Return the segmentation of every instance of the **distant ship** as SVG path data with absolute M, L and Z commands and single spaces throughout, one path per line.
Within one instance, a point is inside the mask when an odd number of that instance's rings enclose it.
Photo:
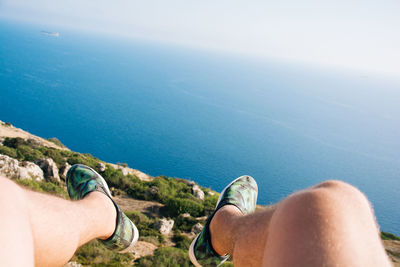
M 55 37 L 59 37 L 59 33 L 57 32 L 42 31 L 40 32 L 44 35 Z

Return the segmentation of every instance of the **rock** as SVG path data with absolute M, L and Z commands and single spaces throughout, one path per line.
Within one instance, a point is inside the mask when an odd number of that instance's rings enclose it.
M 204 200 L 204 193 L 200 188 L 198 185 L 194 185 L 192 188 L 193 194 L 195 197 L 201 200 Z
M 196 235 L 200 233 L 202 231 L 203 227 L 204 226 L 200 223 L 197 223 L 192 227 L 191 232 L 194 233 Z
M 40 159 L 35 162 L 43 171 L 44 175 L 46 180 L 51 180 L 60 182 L 59 172 L 57 167 L 53 159 L 49 158 L 43 158 L 45 159 Z
M 61 177 L 61 178 L 66 179 L 67 173 L 68 171 L 71 167 L 71 165 L 67 162 L 60 168 L 59 173 Z
M 159 192 L 159 188 L 156 186 L 151 186 L 153 187 L 149 188 L 147 192 L 145 193 L 150 196 L 155 195 Z
M 121 168 L 120 168 L 124 176 L 126 176 L 130 174 L 133 174 L 132 169 L 131 169 L 127 167 L 122 167 L 121 165 Z
M 153 177 L 146 174 L 138 170 L 134 169 L 130 169 L 133 170 L 132 173 L 132 174 L 139 178 L 140 180 L 145 181 L 152 181 L 154 178 Z
M 65 267 L 82 267 L 82 265 L 76 262 L 72 261 L 70 262 L 68 262 L 68 263 L 63 266 Z
M 208 190 L 208 194 L 212 196 L 216 195 L 215 194 L 215 192 L 209 191 Z
M 196 220 L 199 221 L 206 221 L 208 217 L 207 216 L 203 216 L 201 217 L 196 217 Z
M 8 178 L 12 178 L 15 179 L 19 178 L 19 162 L 15 159 L 12 158 L 5 155 L 0 155 L 0 174 Z
M 173 227 L 174 223 L 174 220 L 170 219 L 163 218 L 154 223 L 154 228 L 158 230 L 161 234 L 166 235 L 168 235 L 171 231 Z
M 35 180 L 40 181 L 44 179 L 43 172 L 40 167 L 33 163 L 29 162 L 22 162 L 22 163 L 17 160 L 12 158 L 5 155 L 0 155 L 0 174 L 6 177 L 14 179 L 24 179 Z
M 123 166 L 115 164 L 109 164 L 115 169 L 119 169 L 121 170 L 123 175 L 133 175 L 140 179 L 140 180 L 147 181 L 151 181 L 155 178 L 153 177 L 148 175 L 138 170 Z
M 154 252 L 158 247 L 151 243 L 143 241 L 138 241 L 134 246 L 130 252 L 134 255 L 135 259 L 145 256 L 152 255 L 154 254 Z
M 188 181 L 190 180 L 186 181 L 186 184 L 190 186 L 194 186 L 195 184 L 195 182 L 193 181 Z
M 41 142 L 37 140 L 32 138 L 28 138 L 26 141 L 31 145 L 35 147 L 39 147 L 41 144 Z
M 99 172 L 104 172 L 106 169 L 106 165 L 104 163 L 100 162 L 98 162 L 97 166 L 96 166 Z
M 44 179 L 44 174 L 41 168 L 37 165 L 31 162 L 25 161 L 21 163 L 20 162 L 19 179 L 32 179 L 38 181 L 43 181 Z
M 179 215 L 185 218 L 192 216 L 188 213 L 182 213 L 184 214 L 181 214 Z

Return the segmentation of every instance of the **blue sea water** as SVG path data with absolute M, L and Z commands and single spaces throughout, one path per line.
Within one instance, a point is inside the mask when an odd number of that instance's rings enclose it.
M 43 137 L 57 137 L 72 150 L 90 153 L 106 161 L 123 162 L 154 176 L 163 175 L 191 179 L 203 185 L 219 191 L 233 178 L 246 173 L 255 177 L 259 185 L 259 204 L 267 204 L 277 202 L 288 194 L 327 179 L 341 179 L 359 187 L 371 201 L 382 229 L 400 234 L 400 80 L 383 76 L 273 61 L 264 61 L 148 42 L 127 40 L 60 29 L 60 38 L 41 35 L 40 30 L 52 30 L 37 26 L 18 24 L 2 20 L 0 24 L 0 119 Z

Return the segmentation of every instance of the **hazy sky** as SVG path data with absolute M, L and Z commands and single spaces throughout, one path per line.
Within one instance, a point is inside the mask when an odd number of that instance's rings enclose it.
M 59 25 L 138 38 L 142 38 L 199 47 L 273 58 L 281 58 L 312 63 L 320 63 L 400 75 L 400 0 L 355 1 L 347 0 L 324 1 L 320 0 L 241 1 L 229 0 L 146 0 L 142 1 L 130 0 L 38 0 L 34 1 L 24 0 L 0 0 L 0 17 L 43 23 L 56 32 Z

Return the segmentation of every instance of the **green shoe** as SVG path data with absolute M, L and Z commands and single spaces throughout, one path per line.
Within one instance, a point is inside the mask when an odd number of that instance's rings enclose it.
M 90 167 L 80 164 L 74 164 L 69 170 L 67 174 L 66 181 L 68 193 L 71 199 L 76 200 L 82 199 L 89 193 L 95 191 L 102 192 L 110 198 L 116 208 L 117 214 L 116 227 L 114 233 L 107 240 L 98 240 L 102 243 L 109 249 L 122 253 L 129 252 L 137 241 L 139 236 L 138 230 L 131 220 L 125 215 L 113 200 L 107 184 L 102 176 L 100 175 Z
M 234 205 L 245 215 L 254 211 L 256 207 L 256 204 L 258 188 L 255 180 L 249 176 L 241 176 L 230 183 L 221 193 L 217 203 L 215 211 L 209 216 L 203 229 L 199 235 L 192 242 L 189 249 L 189 256 L 192 263 L 197 267 L 204 266 L 219 266 L 228 259 L 229 259 L 230 255 L 220 256 L 213 248 L 211 243 L 210 226 L 211 221 L 216 212 L 222 207 L 226 205 Z

